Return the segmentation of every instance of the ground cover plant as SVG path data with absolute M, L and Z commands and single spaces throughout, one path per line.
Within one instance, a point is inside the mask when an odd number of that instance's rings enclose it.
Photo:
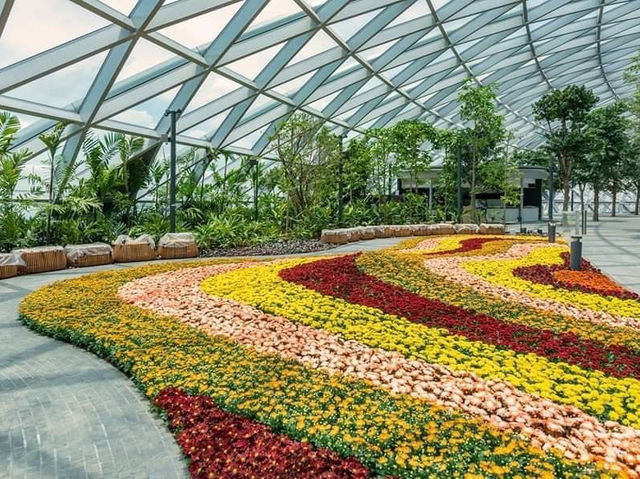
M 21 320 L 36 331 L 73 343 L 107 359 L 127 373 L 166 419 L 187 459 L 192 477 L 636 477 L 640 476 L 640 304 L 638 298 L 586 262 L 582 272 L 568 271 L 565 244 L 550 245 L 534 237 L 460 235 L 409 239 L 393 248 L 359 254 L 255 261 L 236 260 L 159 264 L 99 273 L 50 285 L 28 296 L 21 306 Z

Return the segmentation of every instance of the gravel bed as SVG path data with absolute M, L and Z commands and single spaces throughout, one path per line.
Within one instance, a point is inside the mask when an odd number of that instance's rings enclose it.
M 262 245 L 228 248 L 221 248 L 205 249 L 201 250 L 200 255 L 202 257 L 233 256 L 260 256 L 283 255 L 305 253 L 323 251 L 333 249 L 335 245 L 326 244 L 316 240 L 293 239 L 279 241 Z

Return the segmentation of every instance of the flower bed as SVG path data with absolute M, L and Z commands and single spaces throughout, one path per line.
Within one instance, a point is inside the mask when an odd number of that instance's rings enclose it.
M 559 255 L 562 260 L 562 264 L 528 266 L 515 268 L 513 272 L 514 276 L 536 283 L 555 286 L 561 288 L 606 296 L 613 296 L 622 299 L 629 299 L 640 300 L 640 295 L 634 292 L 626 290 L 607 277 L 599 270 L 591 265 L 587 260 L 583 259 L 580 271 L 569 271 L 570 261 L 570 254 L 566 251 Z
M 546 266 L 556 264 L 559 249 L 512 237 L 492 240 L 460 235 L 455 238 L 430 238 L 427 249 L 414 240 L 391 250 L 330 258 L 303 258 L 256 262 L 225 261 L 160 264 L 96 274 L 53 284 L 27 297 L 21 307 L 21 319 L 35 330 L 78 345 L 104 357 L 131 376 L 167 420 L 190 463 L 192 477 L 498 477 L 595 477 L 640 475 L 640 333 L 634 326 L 633 315 L 599 311 L 627 322 L 597 321 L 538 307 L 529 291 L 512 289 L 471 269 L 479 262 L 510 263 L 508 271 L 517 281 L 531 282 L 513 275 L 515 267 L 535 267 L 534 257 Z M 484 290 L 453 277 L 452 272 L 479 279 L 495 290 Z M 570 291 L 559 284 L 538 284 L 560 296 L 585 291 Z M 494 294 L 498 289 L 512 292 L 518 300 Z M 428 255 L 434 248 L 447 253 Z

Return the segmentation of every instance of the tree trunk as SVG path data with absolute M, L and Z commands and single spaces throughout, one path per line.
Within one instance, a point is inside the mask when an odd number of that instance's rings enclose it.
M 567 168 L 565 168 L 563 180 L 563 211 L 567 211 L 568 209 L 570 197 L 570 176 L 567 172 Z
M 471 171 L 470 199 L 471 213 L 471 219 L 473 223 L 477 223 L 476 212 L 476 169 L 475 154 L 475 150 L 473 160 Z M 462 210 L 460 213 L 462 214 Z
M 639 182 L 636 186 L 636 193 L 635 210 L 634 212 L 636 216 L 638 216 L 640 212 L 640 184 Z
M 598 186 L 594 186 L 594 206 L 593 217 L 593 221 L 599 221 L 599 195 L 600 191 Z
M 581 211 L 584 211 L 585 209 L 585 202 L 584 198 L 585 186 L 580 186 L 580 197 L 581 207 Z
M 611 195 L 612 193 L 612 209 L 611 216 L 614 217 L 616 216 L 617 198 L 617 189 L 615 186 L 612 190 Z

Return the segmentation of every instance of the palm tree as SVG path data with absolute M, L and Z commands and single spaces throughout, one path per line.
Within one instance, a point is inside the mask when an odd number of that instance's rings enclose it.
M 0 209 L 0 250 L 9 249 L 15 246 L 20 239 L 24 237 L 26 220 L 21 213 L 21 208 L 26 206 L 26 203 L 16 204 L 15 199 L 24 200 L 29 197 L 17 198 L 15 193 L 19 182 L 24 177 L 23 171 L 31 155 L 27 149 L 14 152 L 10 151 L 20 127 L 20 122 L 16 116 L 6 112 L 0 112 L 0 203 L 4 203 Z

